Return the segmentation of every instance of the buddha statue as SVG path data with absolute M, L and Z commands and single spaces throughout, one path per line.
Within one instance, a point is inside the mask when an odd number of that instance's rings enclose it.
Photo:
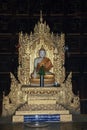
M 44 86 L 53 86 L 55 81 L 55 75 L 51 72 L 50 71 L 53 66 L 51 60 L 47 57 L 46 56 L 46 52 L 44 48 L 43 49 L 43 45 L 39 51 L 39 57 L 35 58 L 34 61 L 34 69 L 32 74 L 31 75 L 31 81 L 30 79 L 31 86 L 39 86 L 40 82 L 40 74 L 42 73 L 44 76 Z

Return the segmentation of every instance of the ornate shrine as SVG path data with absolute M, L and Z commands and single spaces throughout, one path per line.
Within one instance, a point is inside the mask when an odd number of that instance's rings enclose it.
M 80 109 L 79 96 L 77 96 L 73 93 L 72 88 L 72 84 L 71 80 L 72 76 L 72 72 L 70 73 L 65 82 L 64 83 L 65 77 L 65 70 L 64 66 L 65 62 L 65 52 L 64 48 L 65 42 L 65 36 L 63 33 L 59 34 L 55 34 L 50 32 L 50 29 L 48 25 L 43 21 L 42 14 L 40 17 L 40 21 L 36 24 L 34 28 L 34 32 L 32 32 L 29 34 L 23 34 L 21 31 L 19 34 L 19 56 L 18 77 L 18 81 L 15 77 L 11 72 L 11 90 L 8 96 L 3 96 L 3 111 L 2 116 L 14 115 L 13 116 L 13 122 L 23 122 L 23 117 L 24 115 L 45 114 L 60 114 L 61 116 L 61 121 L 71 121 L 72 117 L 70 113 L 79 113 Z M 31 78 L 31 73 L 33 72 L 34 64 L 34 59 L 39 56 L 38 55 L 38 51 L 43 45 L 45 49 L 47 57 L 52 60 L 51 61 L 54 67 L 50 71 L 55 74 L 55 82 L 59 84 L 61 85 L 59 86 L 48 86 L 50 87 L 31 86 L 30 82 Z

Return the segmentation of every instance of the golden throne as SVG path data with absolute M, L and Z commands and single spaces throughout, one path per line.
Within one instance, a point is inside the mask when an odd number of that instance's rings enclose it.
M 24 114 L 39 114 L 43 113 L 48 114 L 48 112 L 60 114 L 58 113 L 67 114 L 68 108 L 68 113 L 69 115 L 69 111 L 72 109 L 75 112 L 79 112 L 79 96 L 74 95 L 72 91 L 72 84 L 71 79 L 72 77 L 71 72 L 66 81 L 67 82 L 63 82 L 65 79 L 65 70 L 64 66 L 65 58 L 64 46 L 65 42 L 64 34 L 62 32 L 60 35 L 51 33 L 50 30 L 49 26 L 48 26 L 45 21 L 44 23 L 42 17 L 42 13 L 40 16 L 40 21 L 35 25 L 34 32 L 29 34 L 27 34 L 19 33 L 19 51 L 18 49 L 19 54 L 18 59 L 19 63 L 18 70 L 18 82 L 15 77 L 11 72 L 11 90 L 8 96 L 6 97 L 3 96 L 3 111 L 5 111 L 6 111 L 7 115 L 11 115 L 15 113 L 13 120 L 15 122 L 19 121 L 23 121 L 23 118 Z M 42 46 L 43 46 L 46 51 L 46 55 L 51 61 L 53 65 L 52 69 L 50 70 L 55 76 L 55 82 L 60 84 L 60 87 L 52 87 L 50 84 L 50 87 L 42 87 L 44 88 L 38 87 L 32 87 L 31 82 L 31 75 L 33 71 L 34 67 L 34 59 L 38 56 L 38 52 Z M 70 121 L 71 120 L 71 116 L 70 115 L 68 120 Z M 67 120 L 64 115 L 63 122 L 65 119 Z M 7 98 L 8 102 L 5 102 Z M 4 115 L 5 112 L 1 114 Z M 67 115 L 67 117 L 68 119 L 68 115 Z

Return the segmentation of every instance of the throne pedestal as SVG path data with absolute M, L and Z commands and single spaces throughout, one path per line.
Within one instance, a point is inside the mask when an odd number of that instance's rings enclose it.
M 24 122 L 28 123 L 36 121 L 51 122 L 55 122 L 55 121 L 59 122 L 63 122 L 72 121 L 72 116 L 69 112 L 69 110 L 66 110 L 62 105 L 57 103 L 58 99 L 58 94 L 60 90 L 60 87 L 59 89 L 54 87 L 42 87 L 44 88 L 38 87 L 30 87 L 22 86 L 22 91 L 25 93 L 27 93 L 28 97 L 27 96 L 28 103 L 26 103 L 18 109 L 13 117 L 13 122 Z
M 54 86 L 55 82 L 55 80 L 54 75 L 44 75 L 44 86 L 42 87 L 46 86 L 44 87 L 50 86 L 48 87 L 53 86 Z M 40 78 L 34 78 L 36 79 L 32 78 L 30 80 L 30 86 L 35 86 L 39 87 L 40 85 L 40 81 L 41 83 Z

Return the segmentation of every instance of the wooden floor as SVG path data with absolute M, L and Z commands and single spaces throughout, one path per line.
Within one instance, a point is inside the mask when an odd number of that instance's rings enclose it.
M 73 116 L 73 121 L 72 122 L 62 123 L 57 122 L 55 123 L 48 123 L 46 126 L 40 127 L 35 128 L 30 126 L 29 124 L 19 123 L 12 123 L 11 121 L 11 117 L 4 118 L 0 118 L 0 130 L 87 130 L 87 115 L 79 115 L 81 116 L 77 115 L 75 116 Z

